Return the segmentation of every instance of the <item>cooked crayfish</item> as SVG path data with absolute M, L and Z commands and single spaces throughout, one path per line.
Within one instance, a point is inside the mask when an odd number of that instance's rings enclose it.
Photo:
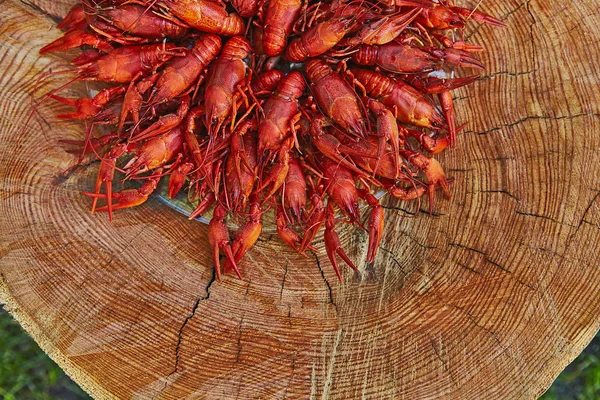
M 461 76 L 465 68 L 484 69 L 476 55 L 484 47 L 465 41 L 464 28 L 471 21 L 494 26 L 505 26 L 503 22 L 477 9 L 465 9 L 448 0 L 383 0 L 360 2 L 345 0 L 232 0 L 229 5 L 221 0 L 159 0 L 97 1 L 83 0 L 58 25 L 65 35 L 40 49 L 40 54 L 82 48 L 82 53 L 72 60 L 72 70 L 45 73 L 42 77 L 73 73 L 72 83 L 80 80 L 104 82 L 99 92 L 76 99 L 61 97 L 56 89 L 41 100 L 53 99 L 76 109 L 58 114 L 58 118 L 84 120 L 87 126 L 85 141 L 66 140 L 61 143 L 82 147 L 77 163 L 96 155 L 101 161 L 93 191 L 83 193 L 92 198 L 92 212 L 105 210 L 112 221 L 114 211 L 143 204 L 167 176 L 169 197 L 184 196 L 193 204 L 190 219 L 213 210 L 207 233 L 217 280 L 231 269 L 241 278 L 239 263 L 260 237 L 266 215 L 272 214 L 279 238 L 293 250 L 305 256 L 322 227 L 326 253 L 339 280 L 342 276 L 338 256 L 354 271 L 360 271 L 359 261 L 345 251 L 336 227 L 342 220 L 369 233 L 366 263 L 374 263 L 384 230 L 384 211 L 377 196 L 386 192 L 399 200 L 415 200 L 427 194 L 431 212 L 438 188 L 449 198 L 451 185 L 440 163 L 431 156 L 455 145 L 463 125 L 458 126 L 451 91 L 476 81 L 479 75 Z M 228 232 L 228 214 L 243 223 L 237 233 Z M 118 175 L 133 186 L 113 191 L 113 182 Z M 97 135 L 99 124 L 111 128 Z

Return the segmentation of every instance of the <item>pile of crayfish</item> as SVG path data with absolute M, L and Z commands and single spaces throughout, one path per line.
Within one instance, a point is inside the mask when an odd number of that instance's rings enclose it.
M 484 49 L 463 39 L 467 21 L 504 27 L 504 22 L 480 11 L 456 6 L 452 0 L 135 0 L 83 0 L 58 25 L 65 35 L 39 50 L 41 54 L 81 48 L 81 53 L 72 59 L 73 69 L 43 75 L 74 74 L 73 80 L 106 82 L 94 96 L 72 99 L 59 96 L 56 90 L 45 96 L 74 107 L 74 111 L 57 117 L 86 121 L 85 141 L 63 141 L 69 145 L 83 146 L 78 164 L 89 154 L 101 160 L 94 191 L 83 193 L 92 198 L 91 211 L 106 211 L 111 221 L 115 210 L 141 205 L 156 190 L 162 177 L 168 179 L 168 196 L 175 197 L 184 187 L 193 206 L 192 219 L 212 210 L 208 239 L 213 253 L 216 278 L 221 279 L 220 251 L 225 255 L 224 271 L 232 270 L 241 278 L 238 263 L 259 238 L 266 210 L 273 210 L 280 239 L 302 255 L 309 249 L 323 224 L 325 249 L 338 277 L 342 279 L 336 256 L 356 271 L 356 266 L 343 250 L 334 224 L 342 218 L 368 232 L 369 238 L 366 263 L 373 264 L 384 228 L 384 213 L 376 194 L 384 191 L 401 200 L 414 200 L 428 194 L 430 211 L 438 187 L 449 197 L 449 182 L 440 163 L 431 156 L 455 145 L 457 134 L 463 126 L 457 126 L 450 91 L 476 81 L 478 74 L 455 77 L 456 71 L 484 69 L 474 54 Z M 139 181 L 138 187 L 113 191 L 115 173 L 123 173 L 123 180 Z M 231 239 L 226 223 L 227 214 L 242 218 L 245 222 Z M 361 201 L 370 207 L 369 218 L 361 218 Z

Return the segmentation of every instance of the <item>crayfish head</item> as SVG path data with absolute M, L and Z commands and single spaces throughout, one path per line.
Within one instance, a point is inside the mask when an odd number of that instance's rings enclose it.
M 225 218 L 227 211 L 225 207 L 223 205 L 219 204 L 214 208 L 213 215 L 213 219 L 218 220 L 222 220 Z
M 438 5 L 434 7 L 433 11 L 430 15 L 431 20 L 433 21 L 437 29 L 464 29 L 465 25 L 463 18 L 458 14 L 454 12 L 450 9 L 442 5 Z

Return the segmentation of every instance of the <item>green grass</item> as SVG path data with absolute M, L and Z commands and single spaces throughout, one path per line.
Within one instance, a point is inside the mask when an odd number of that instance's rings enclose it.
M 600 399 L 600 333 L 593 340 L 590 344 L 575 361 L 568 366 L 559 376 L 548 391 L 539 399 L 544 400 L 593 400 Z
M 45 355 L 37 345 L 7 313 L 0 308 L 0 400 L 77 400 L 89 399 L 91 398 L 69 379 L 56 364 Z M 599 334 L 577 359 L 563 371 L 548 391 L 540 398 L 544 400 L 593 400 L 600 399 L 600 336 Z
M 90 397 L 68 378 L 62 371 L 37 345 L 7 313 L 0 308 L 0 399 L 7 400 L 69 400 L 90 399 Z

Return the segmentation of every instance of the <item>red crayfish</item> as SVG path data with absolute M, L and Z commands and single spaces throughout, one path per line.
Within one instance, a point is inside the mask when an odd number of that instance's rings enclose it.
M 317 251 L 312 245 L 322 227 L 326 253 L 340 281 L 342 276 L 338 258 L 356 272 L 361 264 L 344 250 L 335 226 L 345 222 L 365 231 L 369 241 L 365 263 L 374 263 L 384 230 L 384 210 L 377 197 L 385 193 L 402 201 L 416 200 L 427 193 L 430 211 L 438 188 L 449 198 L 450 181 L 433 155 L 455 145 L 462 126 L 457 127 L 451 91 L 477 80 L 477 74 L 459 76 L 466 70 L 485 68 L 475 55 L 484 47 L 464 41 L 464 29 L 469 21 L 501 27 L 505 23 L 479 10 L 460 7 L 450 0 L 323 0 L 237 0 L 226 3 L 220 0 L 140 0 L 95 2 L 83 0 L 58 25 L 65 35 L 40 49 L 40 54 L 82 48 L 71 69 L 42 75 L 74 74 L 74 80 L 103 82 L 102 90 L 93 96 L 71 99 L 58 95 L 56 90 L 44 96 L 76 108 L 56 117 L 84 120 L 87 127 L 84 141 L 62 141 L 69 146 L 81 146 L 79 164 L 88 154 L 101 159 L 94 190 L 83 193 L 91 198 L 91 211 L 106 211 L 111 221 L 115 211 L 143 204 L 166 177 L 169 197 L 186 196 L 194 209 L 190 219 L 213 209 L 208 232 L 216 278 L 231 270 L 241 279 L 240 261 L 260 237 L 265 213 L 274 214 L 274 225 L 281 240 L 296 252 Z M 228 215 L 235 216 L 242 224 L 233 237 L 226 226 Z M 115 176 L 132 183 L 132 187 L 113 191 Z

